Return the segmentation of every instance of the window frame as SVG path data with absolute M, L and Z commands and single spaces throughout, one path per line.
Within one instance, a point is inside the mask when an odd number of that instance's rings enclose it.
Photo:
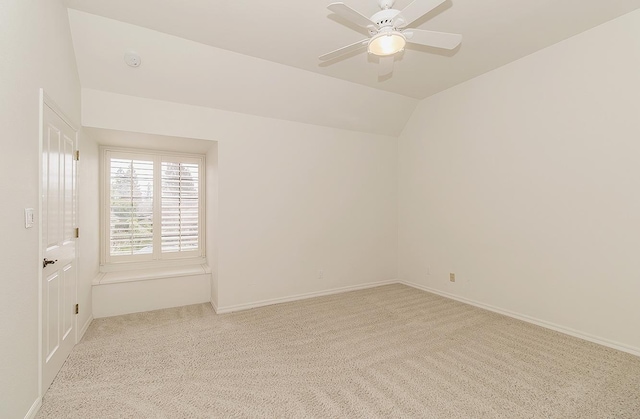
M 205 245 L 206 241 L 205 234 L 206 230 L 205 225 L 206 212 L 205 205 L 205 173 L 206 164 L 204 155 L 187 153 L 143 149 L 102 146 L 100 150 L 100 245 L 101 249 L 100 272 L 118 271 L 131 269 L 189 265 L 206 263 Z M 153 160 L 153 252 L 149 254 L 112 256 L 110 251 L 111 243 L 110 228 L 111 206 L 110 196 L 111 192 L 111 178 L 110 173 L 111 159 L 120 157 Z M 162 175 L 161 168 L 163 162 L 186 163 L 198 163 L 198 249 L 193 251 L 163 253 L 161 246 L 162 224 Z

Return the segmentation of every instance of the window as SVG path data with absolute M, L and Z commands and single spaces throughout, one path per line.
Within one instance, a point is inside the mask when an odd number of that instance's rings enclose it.
M 170 261 L 200 258 L 204 257 L 204 222 L 203 175 L 204 157 L 198 155 L 174 154 L 149 151 L 103 148 L 104 203 L 103 208 L 103 265 L 128 263 Z

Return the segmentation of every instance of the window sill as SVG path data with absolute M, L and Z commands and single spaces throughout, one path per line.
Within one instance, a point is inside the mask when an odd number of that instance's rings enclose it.
M 101 285 L 151 280 L 167 278 L 200 275 L 211 273 L 211 269 L 205 264 L 198 264 L 196 265 L 176 266 L 155 268 L 135 269 L 121 271 L 107 272 L 102 272 L 97 275 L 92 282 L 93 286 Z
M 171 269 L 181 267 L 193 267 L 197 265 L 206 265 L 207 261 L 205 257 L 189 257 L 187 258 L 181 258 L 145 261 L 125 262 L 105 264 L 101 264 L 100 271 L 108 274 L 114 272 L 131 272 L 141 270 L 153 270 L 160 271 L 163 269 Z

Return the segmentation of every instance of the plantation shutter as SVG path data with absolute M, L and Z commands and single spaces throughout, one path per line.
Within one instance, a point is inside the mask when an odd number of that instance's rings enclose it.
M 199 215 L 200 211 L 199 194 L 199 161 L 171 160 L 167 161 L 163 159 L 161 166 L 161 237 L 160 241 L 162 253 L 195 252 L 199 251 Z
M 203 193 L 204 156 L 180 154 L 168 154 L 144 150 L 104 149 L 104 197 L 106 204 L 103 213 L 103 262 L 107 265 L 112 264 L 146 262 L 148 267 L 157 261 L 201 259 L 204 253 L 204 222 L 201 218 L 204 210 Z
M 153 207 L 154 163 L 153 158 L 122 157 L 113 157 L 109 159 L 110 201 L 109 236 L 109 255 L 116 256 L 149 255 L 153 253 Z

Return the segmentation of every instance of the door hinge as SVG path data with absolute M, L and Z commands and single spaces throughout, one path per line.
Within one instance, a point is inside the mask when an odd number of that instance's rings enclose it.
M 79 304 L 76 304 L 75 307 L 75 314 L 79 314 Z
M 79 238 L 79 228 L 75 228 L 75 238 Z
M 78 150 L 76 150 L 75 155 L 75 157 L 74 155 L 76 161 L 79 161 L 80 153 L 80 151 Z

